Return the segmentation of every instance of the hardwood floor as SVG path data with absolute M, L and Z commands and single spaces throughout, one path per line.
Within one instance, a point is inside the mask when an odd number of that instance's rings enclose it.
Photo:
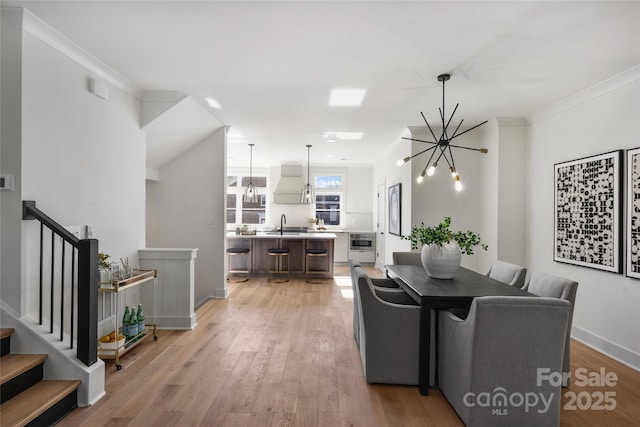
M 335 280 L 320 284 L 309 284 L 299 279 L 283 284 L 272 284 L 263 279 L 252 279 L 246 283 L 229 284 L 229 297 L 225 300 L 210 300 L 197 310 L 197 327 L 191 331 L 159 331 L 158 342 L 148 341 L 121 358 L 123 369 L 117 372 L 112 361 L 107 361 L 105 385 L 107 395 L 91 407 L 79 408 L 61 422 L 59 426 L 365 426 L 459 426 L 463 425 L 442 394 L 432 390 L 427 398 L 420 396 L 416 387 L 366 384 L 352 329 L 352 305 L 350 277 L 346 265 L 335 269 Z M 615 391 L 616 410 L 562 410 L 561 426 L 635 426 L 640 418 L 640 373 L 617 362 L 577 342 L 572 341 L 572 370 L 581 367 L 596 373 L 601 367 L 618 375 L 616 387 L 568 387 L 562 392 L 587 393 L 589 397 L 596 391 Z M 380 275 L 372 267 L 370 275 Z M 564 396 L 563 405 L 570 401 Z

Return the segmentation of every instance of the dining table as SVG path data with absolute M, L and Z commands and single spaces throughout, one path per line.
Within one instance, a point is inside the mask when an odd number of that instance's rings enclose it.
M 437 320 L 439 310 L 446 309 L 469 309 L 474 298 L 485 296 L 535 296 L 521 289 L 496 280 L 485 275 L 463 267 L 459 268 L 451 279 L 438 279 L 430 277 L 422 266 L 412 265 L 386 265 L 387 276 L 392 279 L 421 306 L 420 317 L 419 368 L 419 389 L 421 395 L 428 395 L 430 371 L 431 321 L 431 311 L 435 311 Z M 437 357 L 437 338 L 435 352 Z M 438 332 L 436 327 L 436 338 Z

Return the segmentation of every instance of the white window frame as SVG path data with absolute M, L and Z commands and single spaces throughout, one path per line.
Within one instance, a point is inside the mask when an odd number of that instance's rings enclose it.
M 343 229 L 346 225 L 346 173 L 338 172 L 327 172 L 323 173 L 312 173 L 314 189 L 316 196 L 324 194 L 335 194 L 340 196 L 340 207 L 339 220 L 340 224 L 336 225 L 331 225 L 325 224 L 326 229 Z M 323 176 L 337 176 L 341 177 L 342 188 L 318 188 L 315 186 L 316 182 L 316 178 Z M 314 205 L 313 215 L 317 215 L 317 206 L 314 199 Z
M 235 213 L 236 223 L 226 222 L 227 229 L 234 229 L 245 224 L 242 222 L 242 198 L 244 194 L 245 187 L 241 186 L 242 179 L 249 176 L 249 170 L 237 169 L 239 170 L 228 170 L 226 176 L 236 177 L 238 185 L 235 187 L 226 186 L 226 194 L 234 194 L 236 195 L 236 202 Z M 270 213 L 269 188 L 270 176 L 268 170 L 256 170 L 254 167 L 253 174 L 254 177 L 266 177 L 266 187 L 257 187 L 258 195 L 261 199 L 261 206 L 265 211 L 264 224 L 246 224 L 255 228 L 261 228 L 266 227 L 269 223 Z M 226 206 L 226 196 L 225 194 L 225 223 L 227 211 L 231 209 Z

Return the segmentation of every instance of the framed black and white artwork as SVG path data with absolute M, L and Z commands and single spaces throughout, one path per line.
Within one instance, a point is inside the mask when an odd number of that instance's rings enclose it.
M 400 236 L 401 230 L 401 183 L 399 183 L 389 187 L 388 201 L 389 205 L 389 233 Z
M 627 151 L 627 222 L 626 233 L 627 239 L 626 252 L 626 276 L 634 278 L 640 278 L 640 148 L 636 148 Z
M 554 261 L 561 262 L 618 273 L 622 272 L 621 256 L 622 252 L 621 228 L 622 220 L 622 150 L 615 151 L 576 160 L 554 164 L 554 193 L 555 197 L 554 210 Z

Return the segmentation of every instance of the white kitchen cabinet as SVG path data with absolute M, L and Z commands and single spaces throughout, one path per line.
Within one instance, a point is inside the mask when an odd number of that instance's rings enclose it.
M 349 233 L 345 232 L 335 232 L 337 237 L 335 241 L 334 254 L 334 262 L 343 263 L 347 263 L 349 259 Z

